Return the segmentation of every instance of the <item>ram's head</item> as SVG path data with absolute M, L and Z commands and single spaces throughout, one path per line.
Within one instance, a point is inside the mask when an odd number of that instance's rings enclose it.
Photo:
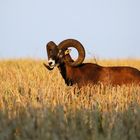
M 80 65 L 84 61 L 85 57 L 85 52 L 84 48 L 80 42 L 76 40 L 72 39 L 68 39 L 63 41 L 58 45 L 57 45 L 52 41 L 49 42 L 46 46 L 46 48 L 48 56 L 48 65 L 44 64 L 45 66 L 48 70 L 52 70 L 55 66 L 58 66 L 64 63 L 74 67 Z M 78 52 L 78 57 L 74 62 L 70 55 L 68 47 L 74 47 Z

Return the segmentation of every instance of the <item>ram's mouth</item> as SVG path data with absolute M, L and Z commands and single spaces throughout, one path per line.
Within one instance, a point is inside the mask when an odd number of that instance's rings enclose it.
M 52 70 L 55 66 L 56 65 L 49 65 L 49 66 Z
M 49 70 L 53 70 L 55 66 L 53 68 L 51 65 L 51 67 L 48 65 L 44 63 L 42 64 Z

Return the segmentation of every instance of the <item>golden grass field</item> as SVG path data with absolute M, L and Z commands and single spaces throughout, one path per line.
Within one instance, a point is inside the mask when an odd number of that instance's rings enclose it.
M 52 71 L 51 72 L 44 68 L 43 64 L 44 60 L 20 59 L 15 60 L 0 60 L 0 140 L 140 140 L 140 87 L 137 85 L 115 87 L 99 85 L 89 86 L 79 89 L 76 86 L 72 87 L 67 87 L 64 82 L 57 68 Z M 135 67 L 140 70 L 140 60 L 125 59 L 127 60 L 97 60 L 98 64 L 106 66 L 120 65 L 122 66 L 127 65 Z M 89 62 L 94 62 L 94 60 L 86 60 Z

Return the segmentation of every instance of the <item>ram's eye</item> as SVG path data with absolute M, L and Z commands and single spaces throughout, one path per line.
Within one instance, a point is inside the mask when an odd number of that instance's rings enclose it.
M 49 49 L 49 53 L 50 52 L 53 50 Z

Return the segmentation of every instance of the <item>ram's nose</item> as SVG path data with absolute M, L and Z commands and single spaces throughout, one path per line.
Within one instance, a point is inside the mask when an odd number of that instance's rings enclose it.
M 55 60 L 51 59 L 49 59 L 48 64 L 50 67 L 54 67 L 55 65 Z
M 48 63 L 50 67 L 53 63 L 54 62 L 48 62 Z

